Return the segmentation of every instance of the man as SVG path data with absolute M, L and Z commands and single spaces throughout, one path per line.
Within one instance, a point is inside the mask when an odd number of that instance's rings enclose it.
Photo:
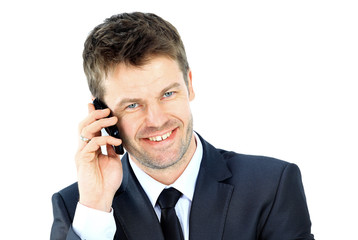
M 52 198 L 54 215 L 51 239 L 170 239 L 198 239 L 202 240 L 215 239 L 272 239 L 313 239 L 310 230 L 311 225 L 299 170 L 296 165 L 271 158 L 238 154 L 214 148 L 193 130 L 193 121 L 189 103 L 195 96 L 192 84 L 192 76 L 181 39 L 176 29 L 169 23 L 155 15 L 136 12 L 113 16 L 94 29 L 87 38 L 83 54 L 84 68 L 92 95 L 106 104 L 108 108 L 97 110 L 89 103 L 89 114 L 79 126 L 79 147 L 76 157 L 78 182 L 56 193 Z M 116 125 L 119 129 L 121 139 L 110 136 L 101 136 L 100 129 Z M 112 146 L 124 145 L 127 152 L 121 159 Z M 107 155 L 102 154 L 101 147 L 107 145 Z M 174 200 L 168 206 L 164 206 L 167 199 Z

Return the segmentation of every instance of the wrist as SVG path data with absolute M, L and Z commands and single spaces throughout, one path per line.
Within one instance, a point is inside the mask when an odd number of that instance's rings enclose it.
M 87 207 L 105 212 L 111 212 L 112 206 L 113 197 L 111 198 L 105 198 L 103 197 L 99 199 L 91 199 L 83 197 L 80 196 L 79 203 Z

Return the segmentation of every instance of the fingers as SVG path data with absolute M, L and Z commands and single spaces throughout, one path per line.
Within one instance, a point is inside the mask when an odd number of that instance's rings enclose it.
M 122 140 L 109 136 L 99 136 L 101 137 L 96 137 L 92 138 L 90 142 L 85 145 L 83 149 L 79 152 L 80 158 L 83 161 L 90 161 L 94 160 L 97 153 L 101 146 L 107 145 L 107 151 L 109 156 L 117 156 L 114 151 L 112 146 L 110 148 L 112 149 L 109 149 L 108 145 L 110 145 L 118 146 L 122 144 Z
M 117 117 L 111 117 L 109 118 L 104 118 L 97 120 L 82 128 L 80 135 L 82 135 L 82 136 L 90 139 L 96 136 L 99 136 L 100 134 L 101 129 L 107 127 L 112 126 L 116 124 L 118 120 Z
M 88 113 L 90 113 L 95 110 L 94 104 L 90 103 L 88 103 Z
M 110 111 L 107 107 L 107 109 L 99 110 L 95 110 L 94 105 L 90 103 L 89 105 L 88 103 L 88 111 L 89 113 L 87 117 L 79 124 L 78 129 L 78 134 L 84 138 L 89 139 L 91 139 L 96 136 L 100 136 L 101 134 L 100 132 L 102 128 L 108 127 L 116 124 L 118 120 L 116 117 L 113 117 L 107 118 L 110 113 Z M 79 144 L 79 148 L 81 149 L 86 145 L 86 141 L 80 141 Z
M 94 137 L 86 146 L 83 150 L 83 151 L 88 152 L 93 152 L 97 151 L 100 147 L 100 146 L 109 145 L 119 146 L 122 142 L 122 140 L 109 136 L 102 136 L 100 137 Z
M 89 114 L 79 125 L 78 129 L 80 138 L 79 141 L 79 147 L 78 152 L 83 150 L 88 152 L 92 154 L 99 149 L 97 146 L 108 144 L 104 137 L 99 143 L 98 140 L 93 141 L 95 137 L 101 137 L 101 129 L 104 128 L 115 125 L 119 119 L 115 116 L 107 118 L 110 113 L 109 108 L 101 110 L 95 110 L 94 105 L 90 103 L 88 106 L 88 110 Z M 113 145 L 119 145 L 117 140 Z M 92 141 L 93 142 L 89 147 L 85 149 Z M 82 139 L 89 139 L 89 141 L 85 141 Z
M 88 107 L 89 113 L 87 117 L 80 123 L 78 128 L 79 132 L 79 134 L 82 134 L 82 129 L 94 122 L 100 119 L 105 118 L 110 114 L 110 110 L 108 109 L 99 110 L 95 110 L 93 104 L 89 104 Z M 88 139 L 88 135 L 83 137 L 87 137 Z

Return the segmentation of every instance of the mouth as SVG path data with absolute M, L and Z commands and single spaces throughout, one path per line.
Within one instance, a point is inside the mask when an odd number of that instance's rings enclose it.
M 153 142 L 159 142 L 164 140 L 170 137 L 173 131 L 173 130 L 170 131 L 162 135 L 155 136 L 153 137 L 149 137 L 148 139 Z

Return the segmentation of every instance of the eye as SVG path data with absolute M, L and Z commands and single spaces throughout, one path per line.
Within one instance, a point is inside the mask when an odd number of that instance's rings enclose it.
M 174 93 L 172 90 L 171 92 L 167 92 L 162 96 L 165 98 L 167 98 L 173 95 Z
M 134 109 L 140 105 L 137 103 L 133 103 L 129 105 L 126 107 L 129 109 Z

